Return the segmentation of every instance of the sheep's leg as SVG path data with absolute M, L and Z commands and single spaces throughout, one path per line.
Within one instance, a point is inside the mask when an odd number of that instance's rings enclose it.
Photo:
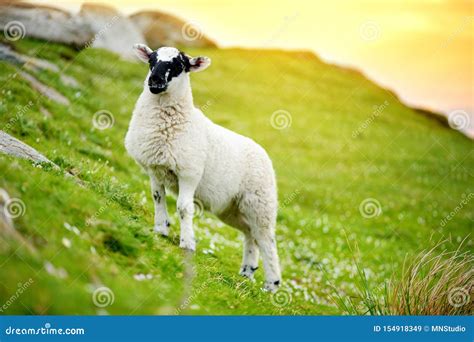
M 179 178 L 179 192 L 178 196 L 177 205 L 180 221 L 180 248 L 186 249 L 194 251 L 195 249 L 195 242 L 193 226 L 194 204 L 194 194 L 198 183 L 188 179 Z
M 265 275 L 265 289 L 269 291 L 273 292 L 277 290 L 280 284 L 281 280 L 281 275 L 278 256 L 277 251 L 276 243 L 274 234 L 273 229 L 268 229 L 268 227 L 256 227 L 258 228 L 251 232 L 254 234 L 256 241 L 261 252 Z
M 154 223 L 154 231 L 168 237 L 170 224 L 169 217 L 167 212 L 166 197 L 166 193 L 164 185 L 159 181 L 154 172 L 150 170 L 149 174 L 151 182 L 151 187 L 152 195 L 154 203 L 155 210 Z
M 258 269 L 259 252 L 258 247 L 255 240 L 249 232 L 245 232 L 244 244 L 242 265 L 241 267 L 240 274 L 250 279 L 253 279 L 254 272 Z

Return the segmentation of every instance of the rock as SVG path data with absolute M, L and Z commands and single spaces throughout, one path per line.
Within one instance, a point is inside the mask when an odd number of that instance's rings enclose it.
M 46 60 L 35 58 L 20 54 L 14 51 L 8 46 L 0 43 L 0 60 L 4 60 L 10 63 L 23 66 L 28 69 L 35 71 L 43 69 L 55 72 L 59 72 L 60 70 L 58 66 Z
M 130 16 L 130 18 L 141 31 L 145 38 L 148 45 L 153 48 L 157 48 L 161 46 L 175 46 L 177 45 L 199 47 L 216 47 L 215 43 L 204 35 L 199 24 L 191 22 L 185 22 L 178 18 L 171 15 L 155 11 L 141 11 Z
M 63 73 L 60 74 L 60 79 L 63 84 L 70 87 L 74 88 L 78 88 L 79 86 L 79 84 L 75 78 L 71 76 L 68 76 Z
M 13 219 L 12 218 L 17 216 L 19 210 L 25 210 L 25 207 L 18 207 L 23 202 L 19 202 L 18 199 L 11 199 L 7 192 L 3 189 L 0 188 L 0 235 L 3 239 L 0 239 L 0 250 L 6 250 L 12 246 L 7 242 L 11 239 L 15 240 L 21 245 L 27 248 L 31 253 L 35 255 L 37 253 L 35 247 L 18 232 L 14 227 Z
M 44 84 L 39 81 L 33 76 L 23 71 L 18 71 L 19 75 L 30 83 L 31 87 L 35 89 L 44 96 L 54 101 L 64 105 L 69 105 L 70 101 L 63 95 L 54 89 Z
M 53 165 L 54 169 L 59 169 L 59 167 L 32 147 L 26 144 L 6 133 L 0 130 L 0 152 L 5 154 L 20 158 L 27 159 L 36 163 L 47 163 Z
M 54 170 L 61 170 L 60 167 L 51 161 L 35 149 L 10 135 L 5 132 L 0 130 L 0 153 L 6 154 L 12 156 L 19 158 L 26 159 L 36 163 L 46 163 L 51 165 Z M 81 186 L 85 186 L 84 182 L 69 172 L 65 171 L 64 175 L 69 178 L 73 178 L 75 182 Z
M 44 115 L 44 117 L 48 119 L 52 117 L 52 114 L 45 108 L 41 106 L 40 108 L 40 112 Z
M 98 4 L 84 3 L 79 13 L 75 15 L 60 9 L 49 6 L 12 1 L 8 2 L 0 0 L 0 28 L 4 33 L 6 40 L 14 41 L 26 37 L 31 37 L 51 42 L 63 43 L 79 47 L 91 47 L 102 48 L 117 53 L 125 59 L 135 59 L 132 49 L 133 44 L 145 41 L 151 46 L 156 48 L 163 45 L 205 47 L 216 47 L 215 43 L 204 35 L 198 23 L 185 22 L 173 16 L 156 11 L 145 11 L 139 12 L 129 17 L 124 16 L 112 7 Z
M 92 47 L 101 48 L 114 52 L 126 59 L 133 59 L 135 58 L 131 47 L 136 43 L 144 41 L 144 37 L 140 31 L 129 18 L 125 17 L 113 8 L 105 5 L 92 4 L 86 3 L 82 5 L 79 15 L 84 22 L 91 26 L 95 34 L 91 41 L 88 45 Z
M 35 4 L 31 4 L 20 2 L 2 2 L 0 5 L 0 28 L 5 34 L 6 39 L 12 41 L 20 39 L 24 37 L 31 37 L 45 40 L 51 42 L 57 42 L 77 46 L 84 46 L 94 37 L 94 32 L 85 20 L 79 16 L 74 16 L 67 12 L 57 8 Z
M 12 64 L 23 66 L 24 68 L 35 72 L 39 70 L 48 70 L 56 73 L 60 72 L 60 78 L 63 84 L 67 86 L 75 88 L 79 87 L 79 84 L 76 79 L 70 76 L 64 74 L 57 65 L 46 60 L 35 58 L 20 54 L 12 50 L 7 46 L 0 43 L 0 60 L 3 60 Z

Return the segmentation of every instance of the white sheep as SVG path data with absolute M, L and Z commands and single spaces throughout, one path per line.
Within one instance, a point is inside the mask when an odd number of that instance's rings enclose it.
M 224 222 L 242 231 L 245 235 L 243 257 L 240 274 L 252 279 L 258 264 L 258 255 L 260 249 L 265 273 L 265 289 L 275 291 L 282 282 L 275 238 L 275 230 L 277 210 L 277 196 L 275 176 L 271 161 L 264 149 L 252 140 L 215 124 L 194 106 L 190 83 L 189 72 L 202 71 L 210 65 L 210 59 L 206 57 L 191 58 L 173 47 L 162 47 L 155 51 L 142 44 L 135 44 L 134 49 L 138 57 L 150 66 L 143 91 L 136 104 L 125 140 L 127 152 L 145 169 L 150 178 L 155 208 L 155 231 L 164 235 L 169 234 L 169 220 L 166 207 L 165 188 L 177 194 L 177 205 L 180 221 L 180 247 L 195 251 L 195 241 L 192 223 L 195 199 Z

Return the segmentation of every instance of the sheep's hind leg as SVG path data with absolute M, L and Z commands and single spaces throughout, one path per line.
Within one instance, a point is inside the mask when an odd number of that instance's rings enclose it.
M 255 240 L 251 235 L 250 231 L 248 231 L 243 233 L 245 234 L 244 241 L 243 256 L 242 265 L 240 271 L 240 275 L 244 276 L 250 279 L 253 279 L 254 273 L 258 268 L 259 254 L 258 247 Z
M 166 198 L 166 193 L 164 185 L 158 179 L 152 169 L 148 171 L 151 183 L 151 187 L 152 195 L 154 203 L 155 210 L 154 223 L 154 231 L 164 236 L 168 236 L 170 223 L 169 218 L 167 211 Z
M 265 284 L 264 289 L 273 292 L 277 290 L 280 285 L 281 281 L 281 274 L 277 249 L 274 232 L 271 228 L 259 226 L 251 232 L 255 237 L 257 243 L 261 252 L 265 275 Z
M 276 197 L 272 191 L 265 192 L 260 190 L 260 196 L 256 196 L 252 191 L 244 195 L 239 205 L 240 211 L 245 218 L 250 229 L 250 233 L 258 246 L 262 259 L 265 276 L 265 289 L 273 292 L 277 290 L 281 282 L 281 273 L 275 237 L 276 215 Z

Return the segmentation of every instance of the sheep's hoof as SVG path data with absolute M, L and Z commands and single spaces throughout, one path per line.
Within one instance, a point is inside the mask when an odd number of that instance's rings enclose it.
M 278 281 L 269 282 L 265 282 L 264 289 L 266 291 L 273 293 L 275 293 L 278 289 L 280 285 L 280 280 L 276 280 Z
M 167 221 L 163 222 L 165 223 L 155 225 L 154 228 L 154 232 L 158 233 L 164 236 L 168 236 L 169 234 L 169 229 L 170 223 Z
M 193 240 L 188 240 L 181 239 L 180 242 L 180 248 L 191 251 L 195 252 L 195 241 Z
M 254 267 L 253 267 L 249 265 L 243 265 L 240 270 L 239 274 L 251 280 L 254 280 L 254 273 L 258 268 L 258 266 Z

